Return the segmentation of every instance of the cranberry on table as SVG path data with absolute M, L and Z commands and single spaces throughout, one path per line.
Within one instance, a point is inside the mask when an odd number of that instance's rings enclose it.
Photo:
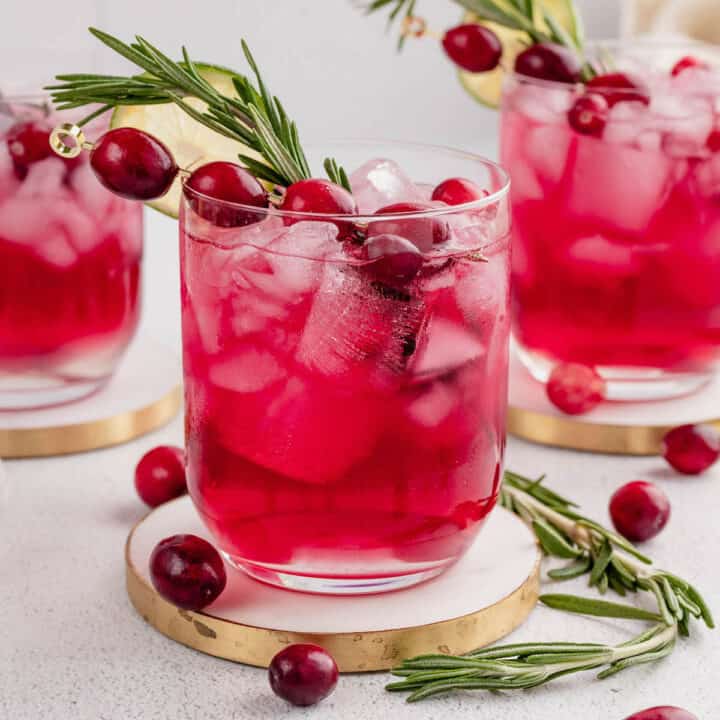
M 646 89 L 638 82 L 623 73 L 611 73 L 594 77 L 587 84 L 587 89 L 603 95 L 611 108 L 620 102 L 639 102 L 645 105 L 650 105 L 650 98 Z
M 155 588 L 164 599 L 183 609 L 198 611 L 212 603 L 224 590 L 226 583 L 226 572 L 222 559 L 216 549 L 204 539 L 188 534 L 181 534 L 164 539 L 157 544 L 150 557 L 150 573 L 152 582 Z
M 676 77 L 683 73 L 686 70 L 694 68 L 701 69 L 708 69 L 709 65 L 703 61 L 693 56 L 685 56 L 678 61 L 673 67 L 671 71 L 671 76 Z
M 714 464 L 720 456 L 720 434 L 714 427 L 707 425 L 684 425 L 669 431 L 663 439 L 663 455 L 669 464 L 679 472 L 690 475 L 694 475 L 702 473 Z
M 559 45 L 551 43 L 539 43 L 531 46 L 518 55 L 515 62 L 515 71 L 522 75 L 539 79 L 564 83 L 574 83 L 579 80 L 582 67 L 580 59 L 574 51 Z
M 651 539 L 660 533 L 666 525 L 669 519 L 671 510 L 669 501 L 665 493 L 654 484 L 644 481 L 635 481 L 627 484 L 616 491 L 611 499 L 609 508 L 612 521 L 617 531 L 627 539 L 634 542 L 641 542 Z
M 117 128 L 104 134 L 93 148 L 90 158 L 91 166 L 102 184 L 117 195 L 129 199 L 143 201 L 159 198 L 168 191 L 178 173 L 178 168 L 169 150 L 153 136 L 134 128 Z
M 289 646 L 276 654 L 269 665 L 269 682 L 274 693 L 294 705 L 299 706 L 314 705 L 332 693 L 336 686 L 338 678 L 338 668 L 332 656 L 319 646 L 308 644 L 295 644 Z
M 257 222 L 263 218 L 263 214 L 248 209 L 233 207 L 222 203 L 230 203 L 267 209 L 269 202 L 268 194 L 260 182 L 246 169 L 235 163 L 223 161 L 216 161 L 204 165 L 195 170 L 186 182 L 186 186 L 200 195 L 206 196 L 221 203 L 214 202 L 187 192 L 192 209 L 201 216 L 219 227 L 237 227 Z
M 150 507 L 155 507 L 187 493 L 187 487 L 185 467 L 185 454 L 183 449 L 173 446 L 158 446 L 145 454 L 138 463 L 135 470 L 135 487 L 140 498 Z
M 413 243 L 401 237 L 394 235 L 383 234 L 369 238 L 364 247 L 367 259 L 371 261 L 366 267 L 376 279 L 389 284 L 407 284 L 415 277 L 422 267 L 424 259 L 421 253 Z
M 379 235 L 394 235 L 402 237 L 410 241 L 422 252 L 429 252 L 434 245 L 440 244 L 448 240 L 450 235 L 450 229 L 446 220 L 442 217 L 399 217 L 391 219 L 374 221 L 370 224 L 368 230 L 368 237 Z M 375 216 L 390 215 L 397 215 L 426 213 L 430 210 L 437 210 L 437 206 L 424 202 L 400 202 L 380 208 L 375 212 Z
M 497 35 L 490 29 L 476 23 L 458 25 L 447 31 L 443 37 L 442 44 L 447 55 L 455 64 L 465 70 L 475 73 L 486 72 L 495 69 L 498 65 L 502 56 L 502 45 Z
M 450 178 L 437 185 L 434 189 L 431 198 L 434 201 L 439 201 L 452 206 L 473 202 L 486 197 L 489 195 L 488 191 L 481 188 L 471 181 L 464 178 Z
M 695 715 L 683 709 L 672 706 L 660 706 L 651 708 L 635 713 L 624 720 L 699 720 Z
M 571 127 L 580 134 L 601 138 L 607 123 L 607 117 L 609 105 L 604 96 L 596 93 L 589 93 L 577 99 L 568 113 L 568 121 Z
M 546 387 L 546 392 L 549 399 L 556 407 L 566 414 L 577 415 L 589 412 L 602 402 L 605 396 L 606 386 L 604 379 L 591 367 L 575 363 L 567 363 L 556 366 L 549 377 Z
M 22 177 L 26 174 L 29 166 L 50 156 L 53 152 L 50 145 L 50 129 L 46 126 L 37 122 L 26 121 L 15 124 L 9 128 L 6 137 L 6 144 L 17 173 Z

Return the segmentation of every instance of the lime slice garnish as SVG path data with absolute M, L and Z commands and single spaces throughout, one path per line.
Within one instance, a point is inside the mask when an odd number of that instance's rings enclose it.
M 468 93 L 482 104 L 492 108 L 499 107 L 505 70 L 513 67 L 518 54 L 528 47 L 528 37 L 526 33 L 510 29 L 492 22 L 480 20 L 473 12 L 467 12 L 463 17 L 462 23 L 476 23 L 484 25 L 496 33 L 503 47 L 502 66 L 488 73 L 471 73 L 463 70 L 459 70 L 459 80 Z M 567 0 L 543 0 L 542 7 L 552 14 L 556 21 L 573 36 L 578 32 L 577 19 L 572 11 L 572 3 Z M 538 17 L 538 27 L 545 28 L 544 22 Z
M 238 161 L 238 153 L 244 154 L 261 159 L 259 154 L 245 145 L 213 131 L 192 118 L 174 103 L 142 106 L 118 106 L 112 114 L 111 127 L 134 127 L 153 135 L 165 144 L 172 153 L 179 167 L 192 170 L 206 163 L 217 160 Z M 196 63 L 197 70 L 213 87 L 223 94 L 231 96 L 236 94 L 232 82 L 232 71 L 220 67 Z M 165 196 L 146 204 L 174 218 L 178 217 L 181 187 L 179 177 Z M 207 106 L 203 102 L 194 98 L 187 98 L 186 102 L 196 109 L 202 110 Z

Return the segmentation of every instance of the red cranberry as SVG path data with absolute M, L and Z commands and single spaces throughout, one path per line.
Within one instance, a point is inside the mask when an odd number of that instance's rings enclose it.
M 707 425 L 684 425 L 669 431 L 663 439 L 663 454 L 668 463 L 679 472 L 690 475 L 694 475 L 702 473 L 715 463 L 720 455 L 720 434 L 714 427 Z
M 24 178 L 30 165 L 49 157 L 52 153 L 49 140 L 50 136 L 50 129 L 38 122 L 24 121 L 15 124 L 8 130 L 6 138 L 7 147 L 14 164 L 17 173 L 20 177 Z
M 269 207 L 268 195 L 261 183 L 243 167 L 232 162 L 216 161 L 207 164 L 195 170 L 185 183 L 187 187 L 199 194 L 214 199 L 210 200 L 190 193 L 186 194 L 194 211 L 205 219 L 220 227 L 238 227 L 258 222 L 263 218 L 263 214 L 214 202 L 213 200 L 242 205 L 263 208 Z
M 587 87 L 595 92 L 603 95 L 607 101 L 609 106 L 612 107 L 620 102 L 639 102 L 645 105 L 650 105 L 650 98 L 646 90 L 643 86 L 626 75 L 622 73 L 613 73 L 594 77 L 587 83 Z
M 407 284 L 417 275 L 423 264 L 423 256 L 413 243 L 399 236 L 383 234 L 370 237 L 364 246 L 367 259 L 372 261 L 367 267 L 378 280 L 392 285 L 397 284 Z
M 635 713 L 624 720 L 699 720 L 695 715 L 687 711 L 677 707 L 665 706 L 651 708 Z
M 90 158 L 91 165 L 100 182 L 111 191 L 124 198 L 143 201 L 157 198 L 165 194 L 169 189 L 178 172 L 178 168 L 169 150 L 156 138 L 138 129 L 127 127 L 111 130 L 103 135 L 92 150 Z
M 495 69 L 498 65 L 502 56 L 502 45 L 497 35 L 490 29 L 476 23 L 460 25 L 449 30 L 444 35 L 442 43 L 446 53 L 453 62 L 464 70 L 475 73 L 486 72 Z
M 440 183 L 433 191 L 431 198 L 434 201 L 439 201 L 452 206 L 473 202 L 488 196 L 488 191 L 480 188 L 476 184 L 469 180 L 462 178 L 450 178 Z
M 338 668 L 332 656 L 319 646 L 308 644 L 295 644 L 287 647 L 276 654 L 269 665 L 269 682 L 274 693 L 294 705 L 299 706 L 314 705 L 332 693 L 336 686 L 338 678 Z
M 710 134 L 707 140 L 706 144 L 711 152 L 720 152 L 720 128 L 713 130 Z
M 172 446 L 159 446 L 146 453 L 137 464 L 135 471 L 135 487 L 140 498 L 150 507 L 154 507 L 187 493 L 187 487 L 185 469 L 185 455 L 183 449 Z
M 571 127 L 579 133 L 595 137 L 601 137 L 607 123 L 607 114 L 610 106 L 604 96 L 596 93 L 589 93 L 577 99 L 573 106 L 568 113 L 568 121 Z
M 411 241 L 421 252 L 427 252 L 431 250 L 434 244 L 439 244 L 449 240 L 450 230 L 446 220 L 442 217 L 410 217 L 406 219 L 401 218 L 389 220 L 381 220 L 371 223 L 367 233 L 369 237 L 377 235 L 396 235 Z M 376 211 L 375 215 L 422 213 L 437 208 L 430 203 L 418 202 L 400 202 L 383 207 Z
M 566 414 L 575 415 L 586 413 L 593 409 L 603 401 L 605 394 L 605 380 L 592 368 L 584 365 L 573 363 L 567 363 L 556 366 L 550 376 L 546 388 L 547 396 L 554 405 Z
M 193 535 L 175 535 L 160 541 L 153 550 L 150 559 L 150 573 L 154 587 L 163 598 L 181 608 L 189 610 L 201 610 L 217 599 L 226 586 L 226 573 L 222 559 L 216 549 L 209 543 L 203 539 Z
M 515 71 L 519 74 L 544 80 L 566 83 L 576 83 L 579 79 L 582 66 L 578 55 L 570 49 L 551 43 L 539 43 L 531 46 L 518 55 L 515 62 Z
M 352 194 L 342 187 L 324 179 L 308 179 L 296 182 L 288 187 L 283 201 L 280 207 L 282 210 L 303 213 L 335 215 L 352 215 L 357 213 L 357 204 Z M 351 238 L 355 229 L 353 224 L 349 222 L 335 222 L 340 232 L 338 240 L 342 241 Z M 285 224 L 290 225 L 303 219 L 299 218 L 295 219 L 285 218 Z M 314 218 L 303 218 L 309 220 Z
M 707 63 L 692 56 L 685 56 L 678 61 L 673 67 L 671 71 L 671 76 L 676 77 L 688 69 L 694 68 L 703 69 L 708 69 L 709 67 Z
M 609 508 L 613 523 L 618 532 L 629 540 L 636 542 L 643 542 L 656 536 L 666 525 L 670 516 L 670 503 L 665 493 L 653 484 L 645 481 L 635 481 L 625 485 L 615 492 L 611 499 Z

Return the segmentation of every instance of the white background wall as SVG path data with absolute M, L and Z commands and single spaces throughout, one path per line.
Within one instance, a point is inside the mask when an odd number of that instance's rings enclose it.
M 495 156 L 497 116 L 467 96 L 455 79 L 453 67 L 433 40 L 410 41 L 401 55 L 395 53 L 395 36 L 385 35 L 385 16 L 365 17 L 352 0 L 72 0 L 70 5 L 53 0 L 3 0 L 0 24 L 0 89 L 4 92 L 39 87 L 59 72 L 114 72 L 124 65 L 86 31 L 91 24 L 127 40 L 140 33 L 174 57 L 184 42 L 194 57 L 243 69 L 240 37 L 247 39 L 271 88 L 282 100 L 299 125 L 304 139 L 331 137 L 371 137 L 398 138 L 449 145 Z M 178 342 L 178 308 L 176 230 L 173 222 L 149 211 L 147 217 L 144 327 L 174 345 Z M 606 37 L 617 33 L 621 0 L 579 0 L 591 36 Z M 418 8 L 438 32 L 457 23 L 462 10 L 450 0 L 419 0 Z

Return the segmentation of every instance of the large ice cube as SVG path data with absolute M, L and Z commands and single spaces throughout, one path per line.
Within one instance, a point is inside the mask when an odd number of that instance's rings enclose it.
M 256 393 L 276 383 L 285 378 L 287 374 L 285 370 L 271 353 L 248 343 L 233 352 L 223 354 L 219 360 L 213 363 L 210 369 L 210 380 L 214 384 L 238 393 Z
M 568 159 L 570 145 L 573 140 L 573 136 L 568 126 L 564 125 L 549 125 L 528 129 L 524 145 L 525 157 L 530 167 L 541 183 L 549 190 L 562 179 Z M 513 186 L 515 183 L 515 168 L 513 168 Z
M 567 248 L 562 262 L 576 281 L 583 279 L 588 280 L 595 278 L 600 282 L 633 275 L 638 271 L 641 261 L 636 249 L 633 245 L 615 241 L 611 238 L 599 235 L 581 237 L 571 243 Z
M 94 218 L 98 220 L 105 219 L 116 200 L 116 196 L 101 185 L 88 163 L 84 163 L 75 168 L 70 176 L 70 185 L 83 208 Z
M 441 317 L 432 317 L 425 328 L 419 341 L 418 351 L 412 359 L 411 372 L 422 379 L 450 373 L 476 360 L 484 355 L 486 350 L 482 342 L 465 327 Z
M 424 197 L 422 189 L 415 186 L 412 181 L 394 161 L 380 158 L 369 161 L 353 172 L 349 178 L 353 193 L 358 204 L 361 213 L 371 214 L 385 206 L 400 202 L 411 202 L 422 201 Z
M 389 287 L 376 282 L 365 270 L 328 265 L 321 286 L 315 296 L 298 349 L 298 361 L 312 370 L 339 382 L 355 383 L 367 378 L 381 384 L 406 368 L 410 356 L 415 352 L 417 337 L 425 316 L 425 303 L 409 291 Z
M 673 168 L 673 161 L 662 152 L 647 152 L 624 146 L 610 147 L 606 144 L 589 139 L 578 144 L 576 158 L 569 170 L 567 208 L 573 214 L 584 220 L 596 222 L 617 232 L 629 234 L 641 234 L 646 231 L 652 217 L 665 200 L 670 190 L 669 178 Z
M 521 84 L 512 97 L 513 107 L 527 117 L 541 124 L 558 124 L 566 122 L 566 115 L 571 107 L 574 100 L 573 88 L 563 89 L 553 89 L 549 87 L 536 87 L 530 84 Z
M 50 196 L 69 196 L 69 192 L 63 184 L 66 172 L 66 167 L 64 161 L 58 157 L 49 157 L 41 161 L 31 164 L 28 169 L 27 174 L 17 192 L 18 197 L 39 198 Z

